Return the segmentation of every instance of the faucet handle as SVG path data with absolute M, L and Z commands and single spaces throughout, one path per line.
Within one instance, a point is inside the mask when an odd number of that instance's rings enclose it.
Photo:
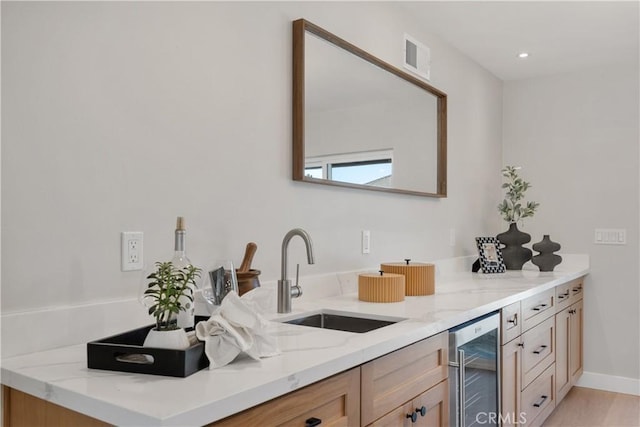
M 299 262 L 296 266 L 296 274 L 295 285 L 291 287 L 291 296 L 292 298 L 296 298 L 302 296 L 302 289 L 299 285 Z

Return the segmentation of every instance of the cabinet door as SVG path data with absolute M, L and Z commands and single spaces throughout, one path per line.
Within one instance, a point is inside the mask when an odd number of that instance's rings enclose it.
M 570 368 L 569 364 L 570 344 L 570 332 L 571 314 L 569 313 L 572 307 L 567 307 L 556 315 L 556 392 L 557 401 L 560 402 L 570 389 L 572 385 Z
M 397 408 L 371 424 L 367 427 L 396 427 L 400 426 L 405 427 L 449 427 L 449 411 L 448 382 L 445 380 L 407 403 Z
M 361 420 L 363 425 L 369 424 L 419 395 L 448 377 L 448 333 L 444 332 L 386 355 L 365 364 L 361 368 L 362 375 L 361 388 Z
M 280 426 L 303 427 L 314 424 L 315 420 L 319 420 L 322 426 L 346 427 L 360 425 L 359 389 L 360 385 L 360 368 L 355 368 L 255 407 L 210 425 L 215 427 L 234 426 Z
M 448 381 L 445 380 L 413 400 L 413 411 L 418 415 L 417 418 L 416 426 L 429 427 L 447 427 L 450 425 L 449 420 L 449 404 Z
M 583 300 L 580 300 L 570 307 L 570 322 L 569 345 L 569 365 L 572 385 L 576 383 L 583 371 Z
M 503 426 L 510 426 L 515 425 L 519 417 L 521 409 L 521 388 L 522 350 L 520 339 L 516 339 L 501 347 L 501 410 Z
M 3 425 L 7 427 L 18 426 L 72 426 L 95 427 L 104 427 L 109 426 L 109 424 L 52 403 L 12 388 L 3 385 Z
M 413 402 L 409 402 L 404 405 L 400 406 L 394 410 L 370 424 L 366 427 L 409 427 L 416 424 L 412 423 L 412 419 L 414 408 Z

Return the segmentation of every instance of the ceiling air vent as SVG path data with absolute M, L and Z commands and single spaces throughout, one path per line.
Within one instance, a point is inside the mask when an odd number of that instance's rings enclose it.
M 430 81 L 430 49 L 426 46 L 416 40 L 416 39 L 405 33 L 404 36 L 404 67 L 416 74 Z

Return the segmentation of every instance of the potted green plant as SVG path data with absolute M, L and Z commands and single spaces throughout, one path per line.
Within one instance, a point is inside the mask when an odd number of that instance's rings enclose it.
M 521 270 L 523 265 L 532 258 L 532 251 L 522 245 L 531 241 L 531 236 L 519 230 L 517 226 L 517 222 L 528 217 L 532 217 L 539 205 L 539 203 L 533 201 L 523 202 L 524 194 L 532 185 L 518 176 L 518 171 L 522 168 L 513 166 L 506 166 L 501 172 L 506 181 L 501 187 L 506 190 L 505 199 L 498 205 L 498 209 L 504 220 L 509 223 L 509 230 L 503 233 L 497 235 L 498 240 L 503 244 L 502 253 L 505 266 L 508 270 Z
M 148 302 L 148 313 L 154 316 L 156 323 L 155 328 L 151 329 L 145 341 L 144 346 L 161 348 L 182 349 L 189 347 L 189 342 L 185 331 L 177 326 L 177 317 L 179 312 L 187 309 L 181 301 L 187 300 L 193 302 L 193 289 L 197 286 L 196 281 L 200 276 L 201 269 L 191 265 L 181 268 L 176 267 L 170 260 L 169 262 L 155 262 L 156 270 L 147 276 L 147 288 L 144 293 L 144 299 Z

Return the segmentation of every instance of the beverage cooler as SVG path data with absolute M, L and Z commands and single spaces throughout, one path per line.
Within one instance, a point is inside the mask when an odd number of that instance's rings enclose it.
M 500 401 L 499 372 L 500 366 L 499 353 L 500 312 L 495 312 L 463 324 L 449 330 L 449 343 L 450 425 L 458 427 L 485 426 L 499 425 Z

